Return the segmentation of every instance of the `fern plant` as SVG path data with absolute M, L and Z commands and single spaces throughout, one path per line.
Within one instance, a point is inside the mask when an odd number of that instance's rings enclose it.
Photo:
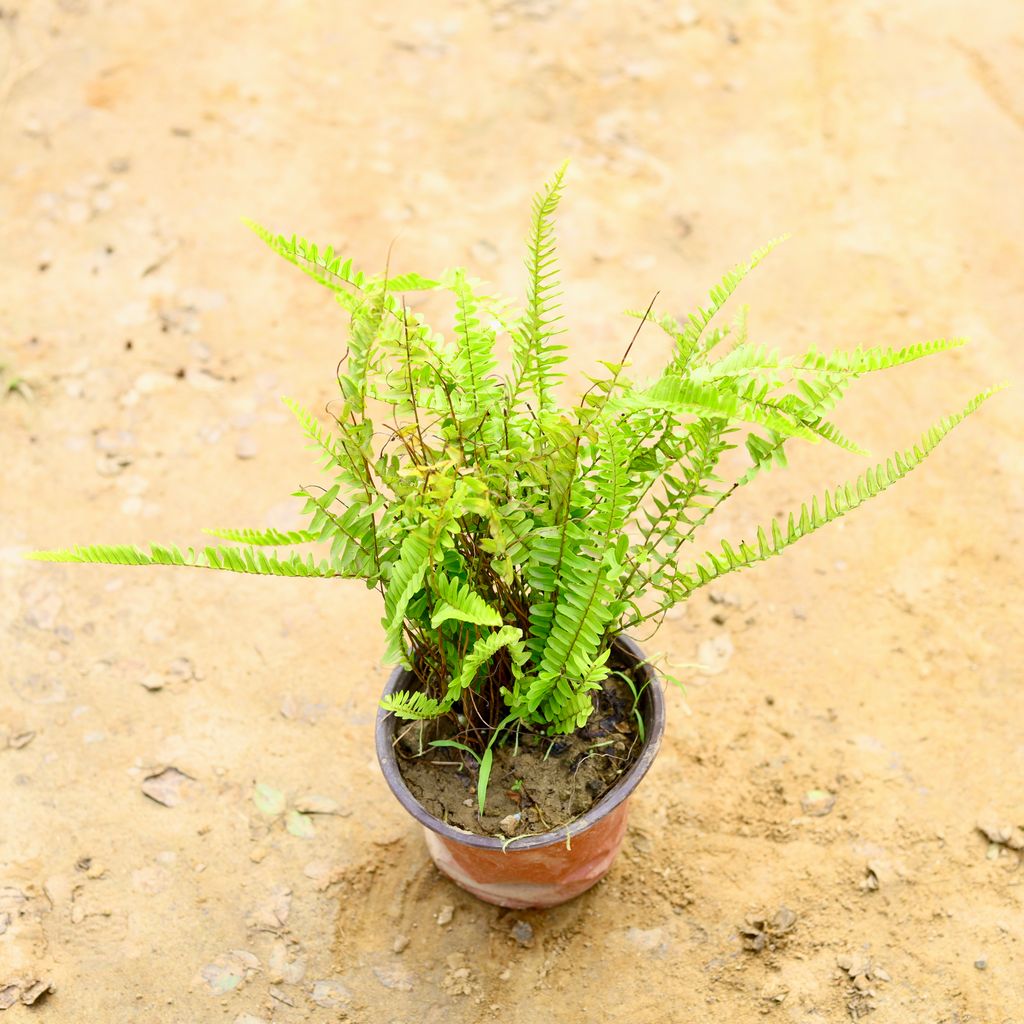
M 651 308 L 632 315 L 664 332 L 669 356 L 658 378 L 639 382 L 629 373 L 629 347 L 618 362 L 606 362 L 573 406 L 557 403 L 564 359 L 554 225 L 566 171 L 563 165 L 534 200 L 527 249 L 526 304 L 518 311 L 459 268 L 436 276 L 367 274 L 331 249 L 251 225 L 268 246 L 332 292 L 351 320 L 348 349 L 337 375 L 339 395 L 328 425 L 293 401 L 287 402 L 328 474 L 325 489 L 300 489 L 309 522 L 305 530 L 215 529 L 207 532 L 229 544 L 198 548 L 98 546 L 34 553 L 41 560 L 132 565 L 183 565 L 255 574 L 359 579 L 382 596 L 386 658 L 411 668 L 415 685 L 386 699 L 385 707 L 404 720 L 453 716 L 475 757 L 488 756 L 498 730 L 512 723 L 554 735 L 581 729 L 592 712 L 592 693 L 610 673 L 610 645 L 615 635 L 659 618 L 706 584 L 775 555 L 889 487 L 917 466 L 950 430 L 994 393 L 986 389 L 929 429 L 918 442 L 743 539 L 701 553 L 696 545 L 701 528 L 744 485 L 785 460 L 792 444 L 820 441 L 863 454 L 828 416 L 857 378 L 955 348 L 961 340 L 788 356 L 749 340 L 743 311 L 729 327 L 716 324 L 719 312 L 746 274 L 770 252 L 771 244 L 728 273 L 710 293 L 710 302 L 681 321 Z M 438 290 L 450 293 L 455 309 L 453 328 L 445 337 L 407 306 L 407 293 Z M 748 461 L 731 479 L 724 474 L 723 455 L 742 444 Z M 510 340 L 510 369 L 499 369 L 498 338 Z M 309 545 L 320 554 L 289 553 Z

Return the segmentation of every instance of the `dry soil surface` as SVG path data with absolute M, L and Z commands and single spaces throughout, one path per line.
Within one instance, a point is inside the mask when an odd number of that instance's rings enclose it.
M 1021 282 L 1024 271 L 1024 17 L 1019 0 L 600 2 L 545 0 L 362 4 L 308 0 L 6 0 L 0 7 L 0 347 L 9 392 L 0 400 L 3 481 L 0 497 L 0 1002 L 28 993 L 0 1017 L 60 1024 L 139 1022 L 729 1021 L 1024 1022 L 1024 873 L 1010 826 L 1024 825 L 1020 389 L 997 396 L 898 489 L 775 561 L 699 597 L 646 645 L 687 666 L 688 698 L 673 690 L 664 751 L 635 800 L 626 849 L 607 881 L 553 913 L 507 914 L 466 897 L 432 870 L 417 832 L 387 791 L 372 759 L 373 708 L 382 683 L 377 600 L 358 585 L 24 563 L 25 549 L 81 542 L 201 541 L 200 526 L 294 524 L 292 489 L 318 473 L 278 399 L 285 393 L 322 408 L 345 340 L 331 297 L 261 247 L 239 222 L 242 214 L 334 244 L 370 266 L 431 271 L 459 262 L 509 290 L 521 285 L 520 247 L 531 192 L 566 155 L 574 160 L 561 226 L 575 369 L 619 353 L 633 325 L 618 312 L 650 300 L 684 313 L 729 264 L 782 231 L 794 234 L 745 287 L 756 338 L 788 349 L 970 335 L 973 347 L 859 386 L 839 421 L 879 454 L 914 441 L 927 424 L 990 382 L 1022 378 Z M 814 447 L 730 504 L 725 531 L 734 538 L 865 463 Z M 641 368 L 652 369 L 667 351 L 655 331 L 634 350 Z

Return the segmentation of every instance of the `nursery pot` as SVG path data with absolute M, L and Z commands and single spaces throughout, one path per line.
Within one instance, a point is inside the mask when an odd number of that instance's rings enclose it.
M 565 827 L 509 842 L 464 831 L 435 818 L 413 797 L 400 772 L 395 750 L 396 718 L 380 708 L 376 724 L 376 750 L 387 784 L 406 810 L 423 826 L 427 847 L 436 866 L 457 884 L 483 901 L 510 908 L 551 907 L 565 902 L 588 890 L 608 872 L 621 846 L 626 828 L 629 797 L 647 772 L 659 749 L 666 721 L 661 681 L 636 643 L 627 637 L 618 637 L 613 646 L 621 661 L 638 667 L 646 682 L 639 700 L 645 727 L 645 740 L 638 759 L 586 813 Z M 410 687 L 411 679 L 407 670 L 399 668 L 389 678 L 383 695 Z

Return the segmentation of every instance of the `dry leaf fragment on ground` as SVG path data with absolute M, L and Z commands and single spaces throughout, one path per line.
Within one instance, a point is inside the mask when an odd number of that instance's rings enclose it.
M 298 984 L 305 977 L 307 966 L 307 959 L 301 952 L 301 947 L 296 943 L 290 944 L 281 939 L 275 941 L 268 960 L 268 980 L 274 983 Z
M 200 976 L 213 994 L 222 995 L 238 989 L 259 970 L 260 962 L 253 954 L 245 950 L 232 950 L 220 955 L 201 969 Z
M 884 885 L 889 885 L 893 883 L 900 877 L 900 873 L 886 860 L 872 859 L 865 864 L 865 875 L 861 883 L 861 889 L 865 891 L 876 891 Z
M 330 979 L 325 979 L 314 982 L 310 995 L 310 1000 L 318 1006 L 329 1009 L 340 1007 L 351 1001 L 351 993 L 341 981 Z
M 146 777 L 141 784 L 142 793 L 154 801 L 168 807 L 174 807 L 180 804 L 186 798 L 182 787 L 188 782 L 194 781 L 192 777 L 172 765 L 162 770 Z
M 771 918 L 764 914 L 748 916 L 739 930 L 745 949 L 752 952 L 761 952 L 764 948 L 774 949 L 780 939 L 793 929 L 797 921 L 797 915 L 787 907 L 781 906 Z
M 336 801 L 329 797 L 321 794 L 307 794 L 297 798 L 293 805 L 296 811 L 307 814 L 314 814 L 348 816 L 351 812 L 343 809 Z
M 395 966 L 375 966 L 371 969 L 378 982 L 385 988 L 397 991 L 408 992 L 413 990 L 414 981 L 413 976 L 408 970 Z
M 20 1001 L 24 1006 L 30 1006 L 35 1004 L 55 990 L 53 982 L 47 979 L 27 978 L 0 984 L 0 1011 L 8 1009 Z
M 251 911 L 246 920 L 247 926 L 262 930 L 277 931 L 286 924 L 291 909 L 292 890 L 288 886 L 280 885 L 275 887 L 267 897 Z
M 853 1019 L 859 1019 L 877 1008 L 877 994 L 876 983 L 892 981 L 890 975 L 882 968 L 878 966 L 868 957 L 860 953 L 838 955 L 836 959 L 837 966 L 844 972 L 851 988 L 847 1009 Z

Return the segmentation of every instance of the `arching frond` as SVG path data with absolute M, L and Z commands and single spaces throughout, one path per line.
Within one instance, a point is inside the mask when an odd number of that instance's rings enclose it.
M 182 551 L 176 547 L 151 546 L 148 552 L 137 547 L 121 545 L 110 546 L 94 545 L 61 550 L 31 552 L 26 557 L 40 561 L 90 563 L 117 565 L 145 565 L 186 566 L 260 575 L 331 578 L 343 575 L 323 559 L 317 563 L 310 554 L 304 559 L 297 555 L 284 559 L 269 556 L 254 548 L 207 547 Z
M 755 543 L 741 542 L 736 546 L 724 541 L 719 551 L 706 553 L 692 568 L 678 573 L 673 580 L 687 595 L 727 573 L 742 569 L 779 554 L 786 548 L 857 507 L 888 488 L 908 474 L 926 458 L 951 430 L 1000 389 L 994 388 L 979 393 L 959 412 L 945 417 L 926 432 L 917 444 L 901 452 L 895 452 L 885 463 L 880 463 L 853 481 L 825 493 L 821 501 L 816 497 L 801 506 L 798 513 L 789 515 L 785 529 L 775 520 L 769 529 L 759 528 Z

